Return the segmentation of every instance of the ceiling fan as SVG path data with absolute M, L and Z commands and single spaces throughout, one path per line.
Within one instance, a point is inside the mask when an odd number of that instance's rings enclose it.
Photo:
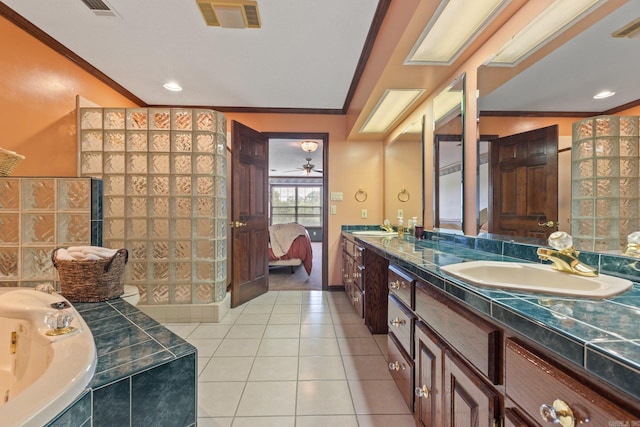
M 309 175 L 310 175 L 312 171 L 322 174 L 322 170 L 315 169 L 315 165 L 310 163 L 312 159 L 308 156 L 306 159 L 305 157 L 306 163 L 302 165 L 303 166 L 294 170 L 286 171 L 284 172 L 293 172 L 299 170 L 303 171 L 304 174 Z

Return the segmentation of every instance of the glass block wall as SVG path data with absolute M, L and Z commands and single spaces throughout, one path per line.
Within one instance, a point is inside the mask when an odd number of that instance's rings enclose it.
M 79 112 L 80 161 L 79 166 L 81 176 L 100 177 L 104 182 L 104 224 L 103 245 L 112 248 L 126 248 L 129 252 L 126 283 L 139 287 L 141 297 L 140 304 L 202 304 L 222 301 L 226 295 L 227 219 L 226 192 L 226 119 L 223 114 L 210 110 L 188 109 L 168 109 L 81 108 Z
M 572 195 L 571 218 L 572 233 L 576 246 L 593 251 L 618 253 L 626 247 L 628 234 L 639 230 L 640 207 L 639 188 L 640 184 L 639 161 L 639 116 L 598 116 L 573 123 L 572 160 Z
M 0 286 L 17 286 L 32 287 L 41 283 L 51 283 L 60 290 L 55 270 L 51 260 L 51 254 L 56 247 L 64 247 L 78 245 L 99 245 L 102 232 L 101 207 L 102 182 L 88 178 L 24 178 L 2 177 L 0 181 Z

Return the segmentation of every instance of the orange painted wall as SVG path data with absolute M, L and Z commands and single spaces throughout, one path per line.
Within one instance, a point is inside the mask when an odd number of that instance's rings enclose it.
M 328 173 L 328 192 L 343 192 L 344 201 L 329 201 L 330 205 L 336 205 L 336 215 L 329 215 L 328 236 L 328 285 L 341 285 L 341 251 L 340 242 L 341 226 L 345 224 L 382 224 L 383 220 L 383 141 L 347 141 L 345 116 L 339 115 L 267 114 L 236 113 L 224 113 L 228 120 L 228 133 L 231 129 L 231 120 L 236 120 L 260 132 L 317 132 L 329 134 L 328 149 L 328 164 L 323 165 L 323 170 Z M 355 200 L 355 193 L 361 188 L 368 193 L 367 201 L 361 203 Z M 368 219 L 361 219 L 361 209 L 368 209 Z
M 26 156 L 14 171 L 13 176 L 76 176 L 76 97 L 79 95 L 95 103 L 105 106 L 136 107 L 136 105 L 73 63 L 0 16 L 0 49 L 3 55 L 0 67 L 0 147 L 11 150 Z
M 76 99 L 78 95 L 96 104 L 106 107 L 139 107 L 79 67 L 0 16 L 0 48 L 4 55 L 0 68 L 0 129 L 3 135 L 0 147 L 21 153 L 27 157 L 14 171 L 13 176 L 76 176 L 77 164 Z M 334 203 L 338 213 L 329 217 L 328 243 L 329 257 L 328 284 L 341 285 L 340 230 L 342 224 L 380 224 L 382 220 L 383 201 L 382 192 L 383 148 L 382 141 L 347 142 L 345 116 L 335 115 L 306 115 L 226 113 L 228 120 L 237 120 L 259 131 L 284 132 L 320 132 L 329 134 L 329 165 L 324 165 L 324 170 L 330 170 L 328 191 L 344 193 L 344 201 Z M 353 196 L 360 187 L 370 195 L 365 203 L 356 202 Z M 359 219 L 362 207 L 369 211 L 368 220 Z

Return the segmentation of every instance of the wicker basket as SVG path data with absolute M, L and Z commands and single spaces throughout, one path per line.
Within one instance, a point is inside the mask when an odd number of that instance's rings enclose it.
M 16 153 L 11 151 L 0 148 L 0 176 L 9 176 L 20 162 L 25 159 L 25 156 Z
M 119 298 L 124 293 L 124 267 L 128 260 L 128 251 L 120 248 L 113 257 L 100 260 L 56 260 L 56 252 L 61 248 L 56 248 L 52 253 L 51 258 L 54 266 L 58 271 L 62 295 L 71 302 L 99 302 Z

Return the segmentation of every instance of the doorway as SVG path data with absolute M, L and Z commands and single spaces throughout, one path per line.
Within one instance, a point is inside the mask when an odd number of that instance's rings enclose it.
M 311 252 L 308 256 L 304 251 L 298 256 L 311 258 L 311 268 L 308 272 L 306 261 L 297 265 L 295 260 L 291 264 L 286 260 L 279 262 L 273 260 L 274 254 L 270 251 L 269 290 L 327 290 L 327 249 L 326 245 L 327 215 L 327 178 L 326 163 L 328 134 L 311 133 L 267 133 L 269 160 L 268 208 L 270 233 L 276 233 L 288 224 L 301 224 L 307 234 Z M 290 256 L 295 259 L 295 253 L 283 255 L 285 259 Z M 295 240 L 291 246 L 292 252 L 296 252 Z M 304 240 L 304 236 L 299 237 Z

